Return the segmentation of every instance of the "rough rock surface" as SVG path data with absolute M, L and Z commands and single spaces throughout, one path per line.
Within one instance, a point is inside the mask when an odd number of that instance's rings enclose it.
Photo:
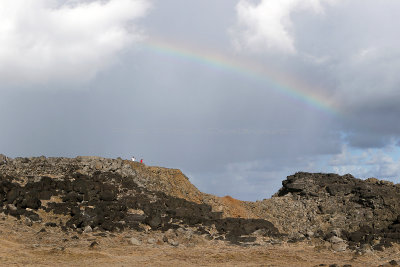
M 105 172 L 118 174 L 124 178 L 128 177 L 134 181 L 138 186 L 147 188 L 152 191 L 162 191 L 176 197 L 193 200 L 199 203 L 201 199 L 201 192 L 189 182 L 187 177 L 183 175 L 180 170 L 155 167 L 149 167 L 143 164 L 126 160 L 119 159 L 109 159 L 92 156 L 81 156 L 74 158 L 47 158 L 43 156 L 34 158 L 20 158 L 10 159 L 2 165 L 0 157 L 0 173 L 10 175 L 18 178 L 20 182 L 25 182 L 30 178 L 48 176 L 46 177 L 57 178 L 64 177 L 74 173 L 78 173 L 90 176 L 97 172 Z
M 373 245 L 375 249 L 390 245 L 391 242 L 400 242 L 400 185 L 372 178 L 365 180 L 357 179 L 348 174 L 343 176 L 335 174 L 309 173 L 298 172 L 282 182 L 283 186 L 272 198 L 259 203 L 258 207 L 265 207 L 257 213 L 264 214 L 263 218 L 268 219 L 273 223 L 283 232 L 293 236 L 307 237 L 309 232 L 315 233 L 316 236 L 328 239 L 333 236 L 338 236 L 346 240 L 352 248 L 361 244 L 366 243 Z
M 10 159 L 3 155 L 0 159 L 0 173 L 9 175 L 16 178 L 15 182 L 24 183 L 30 178 L 36 177 L 38 179 L 44 176 L 52 178 L 57 178 L 66 176 L 71 174 L 78 173 L 90 176 L 99 171 L 119 174 L 122 177 L 132 179 L 139 187 L 143 187 L 151 191 L 159 191 L 171 196 L 185 199 L 189 201 L 201 204 L 202 203 L 210 205 L 215 212 L 222 212 L 222 217 L 253 218 L 259 218 L 246 208 L 245 202 L 236 200 L 228 196 L 222 198 L 200 192 L 180 170 L 158 167 L 147 166 L 139 163 L 120 159 L 110 159 L 92 156 L 79 156 L 75 158 L 55 158 L 50 157 L 20 158 Z
M 196 198 L 200 193 L 186 178 L 181 182 L 180 171 L 167 169 L 150 167 L 122 160 L 113 160 L 91 157 L 79 157 L 75 159 L 53 158 L 48 159 L 42 158 L 18 158 L 0 166 L 0 211 L 18 218 L 24 217 L 34 222 L 42 222 L 48 213 L 59 215 L 57 220 L 45 222 L 45 226 L 60 227 L 66 231 L 73 230 L 80 232 L 87 232 L 91 229 L 101 231 L 120 231 L 126 229 L 134 229 L 138 231 L 145 231 L 150 229 L 166 231 L 172 229 L 194 227 L 197 235 L 206 235 L 211 239 L 225 240 L 234 243 L 243 243 L 255 241 L 255 237 L 249 236 L 257 230 L 263 230 L 263 236 L 276 237 L 281 236 L 275 226 L 266 220 L 260 219 L 222 218 L 222 212 L 214 212 L 210 205 L 190 201 L 172 195 L 185 193 L 186 198 L 191 197 Z M 183 188 L 177 188 L 179 183 L 183 184 Z
M 364 181 L 349 175 L 340 176 L 335 174 L 307 173 L 300 172 L 288 177 L 282 182 L 283 186 L 272 198 L 254 202 L 239 201 L 228 196 L 222 198 L 202 193 L 179 170 L 156 167 L 149 167 L 145 165 L 120 159 L 106 159 L 98 157 L 56 158 L 21 158 L 11 159 L 4 156 L 0 159 L 0 212 L 22 219 L 26 225 L 41 223 L 46 227 L 59 227 L 66 231 L 75 231 L 79 233 L 132 230 L 145 232 L 152 231 L 161 231 L 166 233 L 163 242 L 177 246 L 186 239 L 176 239 L 183 236 L 189 240 L 195 236 L 201 236 L 211 240 L 223 240 L 242 245 L 261 245 L 285 241 L 318 240 L 326 243 L 335 251 L 353 250 L 360 251 L 380 250 L 400 241 L 400 186 L 373 178 Z

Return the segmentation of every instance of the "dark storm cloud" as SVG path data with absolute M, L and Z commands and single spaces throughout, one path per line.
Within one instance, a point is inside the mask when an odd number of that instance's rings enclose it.
M 396 93 L 389 99 L 375 98 L 368 101 L 361 105 L 356 105 L 350 109 L 351 113 L 343 121 L 343 126 L 349 133 L 347 137 L 349 144 L 355 147 L 366 148 L 372 147 L 375 148 L 383 147 L 389 143 L 394 139 L 399 139 L 400 135 L 400 127 L 398 123 L 398 119 L 400 114 L 399 101 L 400 98 L 396 97 Z
M 340 105 L 343 112 L 340 129 L 348 133 L 346 141 L 352 146 L 365 148 L 374 147 L 383 147 L 389 144 L 391 140 L 400 138 L 400 128 L 397 122 L 400 112 L 399 106 L 400 100 L 399 89 L 400 79 L 396 72 L 400 67 L 400 38 L 395 32 L 399 25 L 395 18 L 400 10 L 400 4 L 395 1 L 389 1 L 384 4 L 371 1 L 343 1 L 334 6 L 325 9 L 325 16 L 304 16 L 300 13 L 293 16 L 295 43 L 300 55 L 296 62 L 309 59 L 310 64 L 306 68 L 310 74 L 303 72 L 306 77 L 313 77 L 312 81 L 321 81 L 326 84 L 325 88 L 333 90 L 333 96 Z M 315 76 L 315 72 L 326 76 Z

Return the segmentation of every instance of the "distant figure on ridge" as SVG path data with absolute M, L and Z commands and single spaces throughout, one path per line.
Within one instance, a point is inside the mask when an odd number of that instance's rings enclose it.
M 131 160 L 134 162 L 136 161 L 135 157 L 133 156 Z
M 140 163 L 143 163 L 143 159 L 142 160 L 141 158 Z

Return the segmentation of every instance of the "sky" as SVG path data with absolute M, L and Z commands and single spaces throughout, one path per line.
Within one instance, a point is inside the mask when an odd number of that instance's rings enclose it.
M 369 0 L 124 0 L 1 0 L 0 8 L 0 152 L 11 157 L 95 155 L 112 158 L 143 158 L 146 164 L 181 169 L 201 191 L 222 196 L 228 195 L 243 200 L 262 200 L 276 193 L 287 176 L 299 171 L 349 173 L 358 178 L 374 177 L 400 183 L 400 74 L 400 43 L 399 26 L 400 1 L 394 0 L 377 1 Z

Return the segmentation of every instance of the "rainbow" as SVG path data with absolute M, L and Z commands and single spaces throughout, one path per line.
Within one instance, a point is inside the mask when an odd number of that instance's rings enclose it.
M 144 48 L 166 55 L 173 57 L 177 57 L 196 62 L 210 67 L 233 72 L 259 80 L 267 84 L 272 88 L 282 94 L 289 97 L 306 104 L 306 105 L 317 109 L 323 111 L 328 114 L 335 115 L 340 115 L 340 111 L 328 97 L 321 94 L 322 90 L 319 88 L 313 87 L 301 80 L 293 76 L 289 76 L 288 74 L 273 68 L 250 61 L 226 56 L 221 53 L 209 50 L 196 48 L 192 45 L 185 45 L 153 38 L 148 38 L 142 42 Z

